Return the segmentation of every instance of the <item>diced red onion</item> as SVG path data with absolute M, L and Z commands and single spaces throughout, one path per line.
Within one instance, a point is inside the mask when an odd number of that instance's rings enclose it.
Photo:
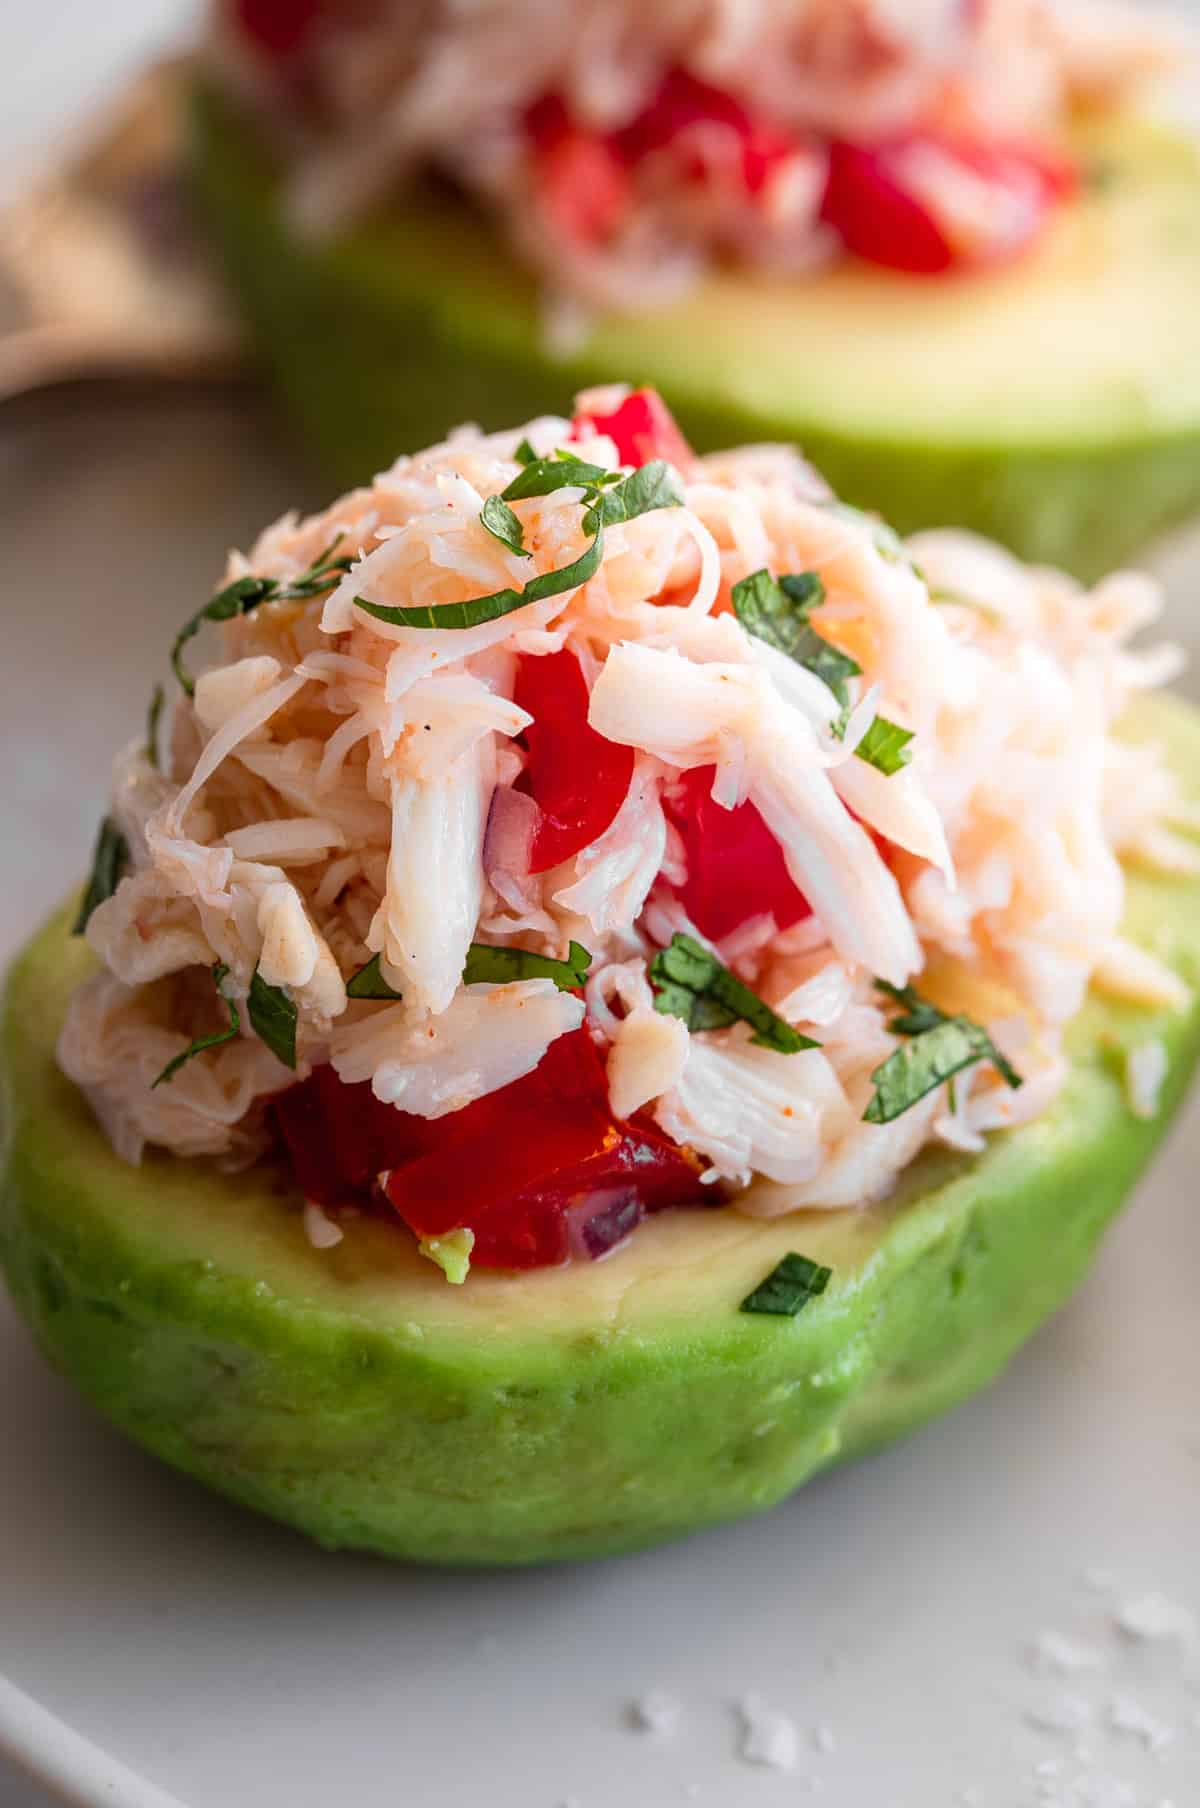
M 573 1255 L 595 1260 L 607 1255 L 633 1233 L 645 1215 L 644 1207 L 634 1186 L 620 1186 L 594 1191 L 577 1200 L 567 1211 L 570 1247 Z

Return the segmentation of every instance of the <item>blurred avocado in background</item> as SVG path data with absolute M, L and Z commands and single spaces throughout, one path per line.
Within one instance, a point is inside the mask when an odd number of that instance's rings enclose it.
M 576 390 L 619 379 L 660 389 L 699 450 L 756 441 L 795 441 L 844 498 L 876 509 L 904 533 L 946 522 L 994 537 L 1028 560 L 1060 565 L 1087 579 L 1113 568 L 1200 504 L 1200 148 L 1184 133 L 1116 106 L 1074 117 L 1068 153 L 1079 182 L 1017 256 L 942 276 L 906 269 L 845 255 L 792 274 L 718 261 L 678 298 L 634 311 L 594 308 L 566 336 L 547 322 L 544 243 L 525 260 L 480 198 L 436 171 L 383 190 L 368 208 L 336 210 L 337 230 L 301 228 L 292 184 L 294 145 L 261 94 L 218 56 L 205 58 L 192 90 L 192 164 L 197 199 L 269 369 L 303 434 L 339 484 L 359 482 L 464 420 L 491 427 L 538 412 L 565 413 Z M 276 37 L 282 12 L 256 0 Z

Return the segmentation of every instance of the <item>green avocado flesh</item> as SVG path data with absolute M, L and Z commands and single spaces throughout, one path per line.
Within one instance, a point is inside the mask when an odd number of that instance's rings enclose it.
M 1101 1233 L 1160 1139 L 1200 1047 L 1200 1009 L 1165 1015 L 1090 1001 L 1071 1032 L 1072 1078 L 1056 1105 L 1031 1127 L 994 1138 L 979 1159 L 929 1151 L 882 1206 L 756 1222 L 725 1208 L 661 1213 L 607 1260 L 513 1277 L 478 1271 L 454 1289 L 397 1228 L 367 1219 L 346 1222 L 344 1242 L 324 1252 L 308 1246 L 297 1197 L 272 1165 L 235 1176 L 154 1154 L 137 1171 L 119 1161 L 52 1057 L 68 994 L 93 965 L 85 945 L 68 937 L 69 909 L 39 934 L 12 970 L 3 1029 L 7 1141 L 0 1207 L 0 1250 L 14 1295 L 47 1353 L 115 1424 L 166 1461 L 323 1542 L 434 1563 L 497 1564 L 592 1556 L 644 1546 L 770 1506 L 818 1471 L 898 1435 L 981 1387 L 1075 1286 Z M 1200 882 L 1131 876 L 1127 933 L 1200 986 Z M 789 1249 L 833 1267 L 833 1282 L 794 1319 L 743 1315 L 738 1304 Z M 1157 1119 L 1133 1118 L 1123 1093 L 1123 1052 L 1148 1037 L 1162 1038 L 1171 1059 Z M 1160 701 L 1132 731 L 1167 743 L 1176 768 L 1200 782 L 1200 714 Z
M 201 90 L 194 105 L 196 190 L 270 366 L 300 425 L 343 483 L 362 483 L 406 449 L 439 440 L 448 421 L 475 420 L 494 430 L 543 412 L 568 412 L 576 389 L 617 378 L 660 387 L 700 450 L 766 440 L 797 441 L 845 500 L 876 509 L 901 532 L 953 522 L 1002 540 L 1023 556 L 1096 578 L 1200 502 L 1200 149 L 1183 137 L 1130 119 L 1089 130 L 1082 154 L 1105 178 L 1062 212 L 1038 249 L 1005 271 L 952 280 L 917 279 L 849 262 L 817 277 L 771 280 L 727 272 L 671 309 L 603 321 L 580 349 L 557 360 L 545 347 L 535 281 L 517 267 L 482 219 L 448 198 L 410 204 L 326 247 L 305 242 L 288 227 L 268 156 L 226 100 Z

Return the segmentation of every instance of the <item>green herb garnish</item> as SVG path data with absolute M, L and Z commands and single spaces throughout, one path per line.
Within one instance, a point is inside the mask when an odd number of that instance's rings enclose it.
M 534 577 L 521 589 L 509 588 L 459 603 L 392 608 L 355 597 L 355 605 L 370 616 L 393 625 L 425 629 L 464 630 L 501 618 L 523 606 L 579 587 L 594 575 L 603 558 L 603 528 L 608 524 L 630 520 L 652 510 L 679 505 L 683 499 L 674 471 L 659 459 L 626 476 L 582 460 L 569 451 L 560 450 L 551 457 L 530 460 L 496 500 L 505 514 L 494 508 L 487 529 L 516 551 L 525 552 L 520 522 L 506 505 L 518 500 L 547 495 L 573 484 L 583 488 L 584 529 L 593 536 L 590 546 L 570 565 Z M 509 517 L 519 538 L 514 546 Z
M 885 776 L 892 776 L 911 762 L 913 733 L 881 716 L 876 716 L 855 750 L 856 756 L 877 769 Z M 844 733 L 847 717 L 843 716 L 837 727 Z
M 397 607 L 374 604 L 360 597 L 354 598 L 355 606 L 377 619 L 396 625 L 428 629 L 468 629 L 503 617 L 524 605 L 579 587 L 596 573 L 603 555 L 603 531 L 598 530 L 591 544 L 580 557 L 569 565 L 539 575 L 519 590 L 508 588 L 488 595 L 453 604 Z
M 106 816 L 100 825 L 94 849 L 90 875 L 71 933 L 81 935 L 96 908 L 114 894 L 130 860 L 128 843 L 112 817 Z
M 283 988 L 268 984 L 256 968 L 251 980 L 247 1002 L 251 1024 L 260 1038 L 290 1070 L 296 1067 L 297 1006 Z
M 310 600 L 327 592 L 350 570 L 354 558 L 334 556 L 343 536 L 338 536 L 307 569 L 291 579 L 248 575 L 235 580 L 218 592 L 181 629 L 172 648 L 171 664 L 181 686 L 189 697 L 194 695 L 195 682 L 182 663 L 182 651 L 206 621 L 219 622 L 247 614 L 267 602 L 299 600 Z
M 840 705 L 840 714 L 831 727 L 838 740 L 844 737 L 851 709 L 847 680 L 862 674 L 859 664 L 816 633 L 808 617 L 825 599 L 824 585 L 816 572 L 785 575 L 777 579 L 763 568 L 733 586 L 732 598 L 737 619 L 749 633 L 787 655 L 822 680 Z M 876 717 L 854 753 L 889 777 L 910 762 L 912 733 L 882 717 Z
M 514 512 L 500 496 L 489 496 L 484 503 L 480 518 L 484 526 L 491 535 L 516 554 L 528 558 L 532 556 L 524 544 L 524 530 L 521 522 Z
M 655 1010 L 678 1017 L 693 1031 L 723 1028 L 741 1019 L 754 1029 L 753 1043 L 785 1055 L 821 1046 L 792 1028 L 693 937 L 677 932 L 669 945 L 655 956 L 649 973 L 655 988 Z
M 560 990 L 576 990 L 584 985 L 591 960 L 589 950 L 572 940 L 566 960 L 557 960 L 516 948 L 472 943 L 463 970 L 463 983 L 468 985 L 488 982 L 504 984 L 518 979 L 550 978 Z
M 503 983 L 532 978 L 550 978 L 560 990 L 576 990 L 584 985 L 591 961 L 590 952 L 577 942 L 571 941 L 567 960 L 557 960 L 522 949 L 477 943 L 471 944 L 462 975 L 463 984 Z M 380 966 L 381 956 L 376 954 L 346 982 L 347 997 L 362 999 L 397 1000 L 402 997 L 383 977 Z
M 963 1015 L 949 1016 L 909 986 L 900 989 L 878 980 L 877 988 L 903 1007 L 901 1014 L 889 1021 L 890 1031 L 910 1038 L 871 1073 L 876 1090 L 864 1114 L 864 1121 L 881 1125 L 893 1121 L 953 1076 L 983 1060 L 990 1061 L 1010 1088 L 1019 1088 L 1024 1081 L 994 1043 L 987 1030 Z
M 742 1301 L 740 1311 L 747 1313 L 795 1317 L 809 1301 L 825 1292 L 833 1271 L 796 1252 L 786 1255 L 758 1286 Z
M 522 465 L 527 465 L 534 462 L 537 457 L 536 451 L 527 437 L 523 437 L 516 448 L 514 454 L 514 461 Z
M 824 584 L 816 572 L 786 575 L 777 580 L 764 568 L 733 586 L 732 598 L 736 615 L 747 631 L 811 671 L 825 683 L 845 711 L 849 706 L 848 679 L 861 674 L 861 666 L 818 634 L 809 623 L 810 612 L 825 600 Z
M 168 1062 L 152 1084 L 151 1090 L 171 1081 L 177 1072 L 195 1056 L 205 1050 L 233 1040 L 240 1032 L 240 1014 L 236 1003 L 225 995 L 220 988 L 230 969 L 223 963 L 216 963 L 211 970 L 214 984 L 218 995 L 229 1011 L 229 1024 L 222 1030 L 196 1039 L 181 1053 Z
M 677 472 L 664 460 L 652 460 L 601 492 L 585 511 L 584 526 L 589 533 L 601 526 L 609 526 L 632 520 L 649 512 L 683 505 L 684 497 Z
M 145 750 L 145 757 L 153 769 L 159 769 L 158 743 L 160 722 L 165 701 L 164 687 L 158 683 L 154 688 L 148 709 L 147 720 L 147 736 Z
M 347 997 L 359 999 L 398 1000 L 402 998 L 402 994 L 391 987 L 383 977 L 381 969 L 381 954 L 376 954 L 350 977 L 346 983 Z
M 568 486 L 578 485 L 587 488 L 618 480 L 620 473 L 610 473 L 603 467 L 587 462 L 564 450 L 545 458 L 533 458 L 501 493 L 501 499 L 506 502 L 548 495 Z

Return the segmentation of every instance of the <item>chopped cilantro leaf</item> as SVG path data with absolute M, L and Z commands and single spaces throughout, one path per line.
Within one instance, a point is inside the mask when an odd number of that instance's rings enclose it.
M 90 874 L 73 928 L 72 933 L 78 935 L 84 932 L 92 914 L 96 908 L 114 894 L 129 863 L 129 847 L 114 819 L 106 816 L 101 823 L 96 840 Z
M 328 592 L 353 565 L 352 557 L 334 557 L 343 537 L 339 536 L 308 568 L 291 579 L 247 575 L 235 580 L 214 595 L 179 631 L 171 651 L 171 666 L 180 684 L 188 696 L 194 695 L 195 682 L 183 664 L 182 654 L 187 642 L 197 634 L 205 622 L 221 622 L 249 613 L 266 602 L 311 599 Z
M 346 993 L 349 998 L 364 999 L 399 1000 L 403 995 L 392 988 L 382 975 L 380 954 L 376 954 L 346 981 Z
M 224 963 L 216 963 L 212 969 L 212 977 L 217 993 L 229 1012 L 229 1024 L 220 1031 L 194 1039 L 186 1049 L 167 1063 L 152 1084 L 151 1090 L 171 1081 L 179 1070 L 195 1056 L 207 1049 L 221 1045 L 234 1039 L 240 1031 L 240 1014 L 236 1003 L 222 992 L 223 981 L 227 977 L 229 969 Z
M 986 1030 L 963 1015 L 949 1016 L 910 987 L 898 988 L 876 981 L 878 988 L 903 1007 L 903 1012 L 888 1023 L 892 1032 L 910 1038 L 872 1072 L 875 1091 L 863 1119 L 879 1125 L 893 1121 L 953 1076 L 983 1060 L 990 1061 L 1010 1088 L 1020 1088 L 1023 1079 L 999 1050 Z
M 577 485 L 586 488 L 610 477 L 605 468 L 579 459 L 576 455 L 563 451 L 552 457 L 536 458 L 527 464 L 501 493 L 501 499 L 507 502 L 552 494 L 566 487 Z
M 457 603 L 403 607 L 393 607 L 372 603 L 358 596 L 354 599 L 356 607 L 375 618 L 392 624 L 427 629 L 463 630 L 501 618 L 527 604 L 577 588 L 589 580 L 599 567 L 603 554 L 603 534 L 598 529 L 589 547 L 571 564 L 542 574 L 532 579 L 520 590 L 510 588 Z
M 566 960 L 555 960 L 523 949 L 471 943 L 462 976 L 463 984 L 492 983 L 503 984 L 522 979 L 549 978 L 562 990 L 576 990 L 584 985 L 591 960 L 589 950 L 572 940 Z M 383 977 L 380 966 L 381 956 L 376 954 L 346 982 L 347 997 L 362 999 L 398 1000 L 401 996 Z
M 876 716 L 855 750 L 856 756 L 877 769 L 885 776 L 892 776 L 911 762 L 913 733 L 881 716 Z
M 747 631 L 815 674 L 831 691 L 842 710 L 842 724 L 848 716 L 850 703 L 847 680 L 862 673 L 856 661 L 817 633 L 808 617 L 826 599 L 823 583 L 816 571 L 786 575 L 776 580 L 765 568 L 734 585 L 732 595 L 736 615 Z
M 567 960 L 557 960 L 521 949 L 477 943 L 471 943 L 462 976 L 464 984 L 491 983 L 502 984 L 524 979 L 549 978 L 562 990 L 575 990 L 584 985 L 591 960 L 590 952 L 577 942 L 571 941 Z
M 256 968 L 251 981 L 248 998 L 248 1007 L 251 1024 L 261 1039 L 285 1066 L 294 1069 L 296 1065 L 297 1006 L 284 990 L 265 981 Z
M 524 544 L 524 532 L 522 524 L 511 508 L 498 496 L 489 496 L 484 503 L 480 517 L 483 525 L 491 535 L 516 554 L 527 558 L 532 556 Z
M 584 517 L 585 528 L 591 533 L 598 527 L 629 521 L 654 510 L 682 506 L 684 497 L 679 478 L 672 466 L 662 460 L 652 460 L 602 491 L 590 505 Z
M 810 1300 L 824 1293 L 833 1271 L 796 1252 L 786 1254 L 757 1287 L 742 1302 L 740 1310 L 746 1313 L 795 1317 Z
M 145 750 L 145 756 L 149 764 L 155 769 L 159 768 L 158 744 L 160 723 L 165 700 L 165 693 L 162 684 L 156 684 L 152 694 L 147 716 L 147 734 Z
M 669 946 L 656 955 L 649 971 L 655 988 L 655 1007 L 660 1013 L 679 1017 L 693 1031 L 720 1028 L 740 1019 L 754 1029 L 753 1043 L 785 1055 L 820 1046 L 788 1025 L 711 953 L 691 936 L 676 932 Z

